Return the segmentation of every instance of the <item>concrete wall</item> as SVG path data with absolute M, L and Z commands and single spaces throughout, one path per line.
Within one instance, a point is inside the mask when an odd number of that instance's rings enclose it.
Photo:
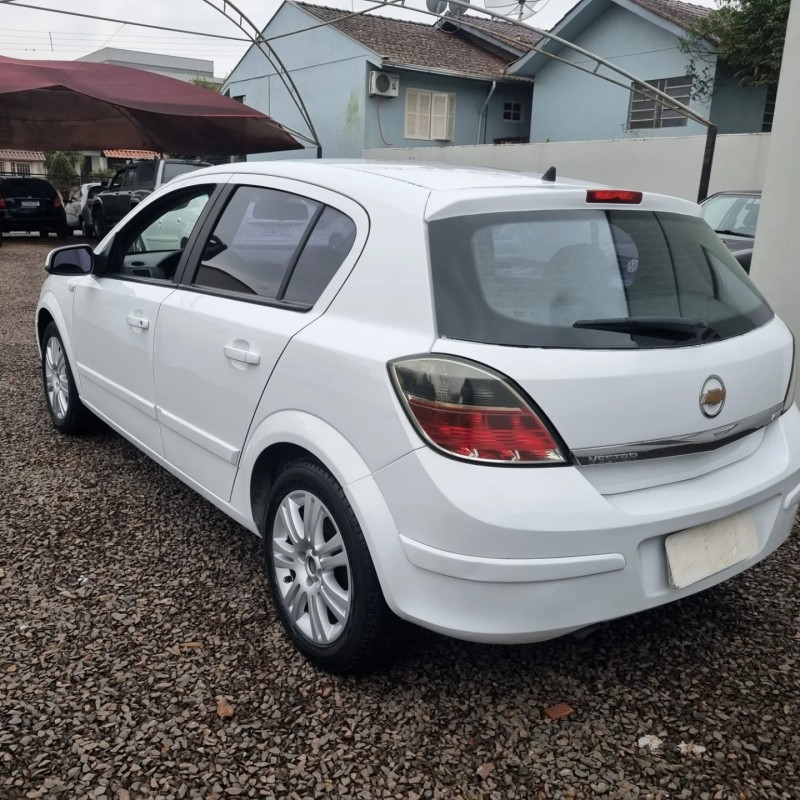
M 479 115 L 491 87 L 491 81 L 474 80 L 417 71 L 388 68 L 384 71 L 400 75 L 400 92 L 397 98 L 369 97 L 366 91 L 366 147 L 398 146 L 439 148 L 454 145 L 477 144 Z M 453 142 L 429 140 L 405 139 L 405 93 L 409 88 L 456 94 L 456 116 Z M 498 84 L 487 109 L 486 130 L 481 129 L 481 140 L 490 143 L 496 138 L 527 137 L 529 133 L 532 89 L 528 83 Z M 503 104 L 506 100 L 522 103 L 522 119 L 520 123 L 504 122 L 503 117 Z M 367 86 L 368 77 L 365 73 L 363 87 Z M 377 122 L 380 114 L 380 128 Z
M 555 164 L 560 176 L 696 199 L 705 140 L 703 136 L 575 142 L 556 142 L 521 145 L 492 145 L 467 147 L 388 149 L 365 150 L 365 157 L 396 160 L 412 160 L 537 172 L 541 172 Z M 729 189 L 759 189 L 763 186 L 770 134 L 721 135 L 718 139 L 711 181 L 711 192 Z
M 296 36 L 290 36 L 274 41 L 272 45 L 292 77 L 308 109 L 323 146 L 324 155 L 334 157 L 361 157 L 365 142 L 364 104 L 367 68 L 366 61 L 369 51 L 351 39 L 328 27 L 321 27 Z M 282 82 L 261 51 L 252 46 L 230 75 L 223 88 L 232 96 L 243 96 L 246 104 L 271 116 L 282 124 L 306 134 L 308 130 Z M 264 31 L 270 37 L 309 26 L 320 21 L 294 6 L 283 5 Z M 305 152 L 298 151 L 249 157 L 252 161 L 262 158 L 315 156 L 315 150 L 309 146 Z
M 771 148 L 751 270 L 752 279 L 764 293 L 776 312 L 790 327 L 800 348 L 800 281 L 798 277 L 797 233 L 794 227 L 797 223 L 797 188 L 800 183 L 800 160 L 797 156 L 797 133 L 800 128 L 800 1 L 792 0 L 785 41 L 781 74 L 777 94 Z
M 560 62 L 550 61 L 536 72 L 531 139 L 536 142 L 592 139 L 670 137 L 702 133 L 703 129 L 699 123 L 688 121 L 685 127 L 627 131 L 630 92 Z M 603 57 L 647 81 L 686 75 L 688 57 L 677 49 L 678 39 L 675 33 L 651 22 L 634 12 L 612 3 L 606 12 L 572 41 L 576 44 Z M 583 56 L 564 49 L 558 56 L 593 70 L 594 64 Z M 704 116 L 709 114 L 710 101 L 693 100 L 690 106 Z

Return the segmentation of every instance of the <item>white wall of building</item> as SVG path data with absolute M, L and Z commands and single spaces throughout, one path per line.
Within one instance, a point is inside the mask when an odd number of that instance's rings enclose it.
M 679 196 L 692 200 L 696 199 L 706 136 L 673 137 L 567 142 L 549 142 L 515 145 L 460 146 L 440 148 L 388 148 L 365 150 L 365 158 L 430 162 L 469 166 L 477 166 L 524 171 L 541 172 L 555 164 L 559 176 L 607 184 L 615 186 Z M 733 189 L 761 189 L 764 183 L 771 134 L 730 134 L 718 136 L 709 192 Z
M 800 182 L 800 160 L 797 149 L 800 126 L 800 0 L 792 0 L 784 49 L 782 68 L 778 89 L 769 159 L 751 271 L 752 278 L 766 296 L 777 313 L 791 328 L 800 347 L 800 254 L 796 227 L 798 202 L 797 193 Z

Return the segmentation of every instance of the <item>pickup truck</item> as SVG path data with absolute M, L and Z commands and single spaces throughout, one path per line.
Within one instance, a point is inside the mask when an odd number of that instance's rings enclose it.
M 117 172 L 106 187 L 94 197 L 92 202 L 91 215 L 93 229 L 96 236 L 101 238 L 105 236 L 111 228 L 151 193 L 161 186 L 179 175 L 211 165 L 206 162 L 196 160 L 192 161 L 176 159 L 152 159 L 131 162 Z

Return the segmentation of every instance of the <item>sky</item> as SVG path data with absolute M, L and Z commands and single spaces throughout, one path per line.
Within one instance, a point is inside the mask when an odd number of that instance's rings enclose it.
M 18 58 L 71 60 L 106 46 L 213 60 L 215 75 L 222 78 L 232 70 L 248 46 L 244 42 L 177 34 L 175 28 L 240 37 L 242 32 L 215 9 L 222 7 L 222 0 L 110 0 L 90 4 L 82 0 L 26 0 L 9 2 L 0 0 L 0 54 Z M 237 6 L 261 30 L 280 5 L 280 0 L 235 0 Z M 548 29 L 574 5 L 575 0 L 546 0 L 540 10 L 527 21 L 536 26 Z M 433 17 L 413 12 L 414 8 L 425 8 L 424 0 L 407 0 L 406 9 L 379 9 L 378 14 L 432 23 Z M 103 22 L 35 9 L 30 6 L 95 14 L 120 20 L 116 22 Z M 351 10 L 361 10 L 375 4 L 360 0 L 326 0 L 325 5 Z M 162 26 L 172 30 L 150 30 L 134 26 L 130 21 Z

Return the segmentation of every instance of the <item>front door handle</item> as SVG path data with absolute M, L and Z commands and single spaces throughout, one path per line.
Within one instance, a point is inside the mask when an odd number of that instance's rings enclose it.
M 127 317 L 127 323 L 132 327 L 136 329 L 145 330 L 149 328 L 150 324 L 149 320 L 143 317 L 138 316 L 134 314 L 129 314 Z
M 232 346 L 224 346 L 223 351 L 226 356 L 231 360 L 253 365 L 258 365 L 260 362 L 260 354 L 256 352 Z

